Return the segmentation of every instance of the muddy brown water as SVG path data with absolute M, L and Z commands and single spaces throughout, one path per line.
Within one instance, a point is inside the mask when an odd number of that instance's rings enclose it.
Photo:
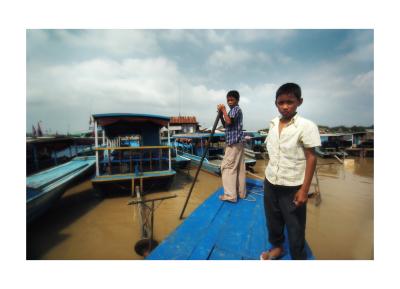
M 86 180 L 68 190 L 56 204 L 27 228 L 27 259 L 67 260 L 94 259 L 144 259 L 134 251 L 134 245 L 141 237 L 141 233 L 136 206 L 127 205 L 132 199 L 129 194 L 115 193 L 103 198 L 98 196 L 92 188 L 90 180 Z M 319 159 L 319 179 L 322 201 L 317 207 L 314 200 L 310 198 L 308 206 L 306 238 L 316 258 L 334 260 L 359 259 L 373 259 L 373 173 L 373 159 L 347 159 L 343 166 L 333 159 Z M 151 193 L 151 198 L 177 194 L 176 198 L 155 203 L 154 238 L 158 241 L 163 240 L 182 222 L 179 217 L 196 170 L 192 168 L 189 175 L 185 172 L 178 172 L 169 191 Z M 184 215 L 187 216 L 211 194 L 221 186 L 221 178 L 208 173 L 201 171 Z M 262 177 L 267 161 L 257 160 L 254 173 Z

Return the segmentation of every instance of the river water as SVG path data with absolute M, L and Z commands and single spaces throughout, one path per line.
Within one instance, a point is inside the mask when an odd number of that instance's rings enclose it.
M 128 194 L 112 193 L 105 198 L 99 197 L 92 188 L 90 180 L 86 180 L 68 190 L 55 206 L 34 222 L 27 229 L 27 259 L 60 259 L 64 260 L 75 259 L 144 259 L 134 251 L 134 246 L 141 236 L 137 208 L 128 204 L 132 199 Z M 310 199 L 308 204 L 306 238 L 316 258 L 332 260 L 363 259 L 374 259 L 373 228 L 374 180 L 373 159 L 352 158 L 341 164 L 336 159 L 318 159 L 318 177 L 321 194 L 321 203 L 316 207 L 315 200 Z M 156 203 L 154 222 L 154 238 L 159 241 L 163 240 L 182 222 L 179 217 L 196 170 L 192 168 L 189 175 L 185 172 L 178 172 L 169 191 L 153 193 L 150 198 L 174 195 L 178 197 Z M 205 172 L 201 171 L 184 215 L 187 216 L 221 185 L 221 178 Z M 257 160 L 254 174 L 262 177 L 267 161 L 263 160 Z M 314 192 L 314 186 L 309 190 Z

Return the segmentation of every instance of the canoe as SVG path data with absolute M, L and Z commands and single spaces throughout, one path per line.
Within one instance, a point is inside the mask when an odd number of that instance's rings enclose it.
M 67 188 L 76 182 L 77 180 L 86 175 L 93 174 L 95 166 L 95 156 L 88 156 L 86 157 L 76 157 L 68 162 L 37 173 L 28 177 L 26 181 L 27 205 L 27 222 L 30 223 L 47 210 L 60 198 Z

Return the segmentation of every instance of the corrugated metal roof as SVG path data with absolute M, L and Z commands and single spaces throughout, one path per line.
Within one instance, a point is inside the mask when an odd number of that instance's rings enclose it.
M 197 124 L 197 121 L 195 116 L 173 116 L 172 118 L 171 116 L 170 123 L 171 125 L 178 124 Z
M 146 114 L 127 113 L 109 113 L 107 114 L 94 114 L 92 115 L 94 119 L 109 118 L 125 117 L 140 118 L 144 117 L 145 118 L 161 119 L 165 120 L 169 120 L 170 118 L 171 117 L 158 115 Z

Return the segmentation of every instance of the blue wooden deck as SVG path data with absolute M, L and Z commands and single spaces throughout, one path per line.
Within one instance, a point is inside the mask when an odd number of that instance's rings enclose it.
M 249 194 L 248 199 L 254 201 L 240 200 L 236 203 L 222 202 L 217 197 L 223 193 L 222 187 L 213 194 L 202 204 L 169 236 L 156 248 L 152 252 L 146 259 L 149 260 L 259 260 L 259 254 L 271 247 L 267 242 L 268 234 L 265 224 L 265 218 L 263 200 L 263 186 L 262 182 L 257 180 L 247 179 L 247 190 Z M 282 259 L 290 260 L 287 237 L 284 246 L 286 253 Z M 307 248 L 308 259 L 315 259 L 311 251 L 307 244 Z

